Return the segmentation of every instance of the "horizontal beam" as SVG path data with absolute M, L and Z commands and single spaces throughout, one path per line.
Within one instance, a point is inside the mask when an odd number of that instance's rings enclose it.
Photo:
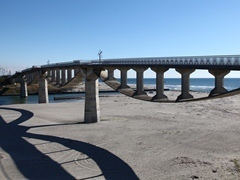
M 80 67 L 93 67 L 100 68 L 117 66 L 118 67 L 156 67 L 156 66 L 168 68 L 176 68 L 199 69 L 217 69 L 240 70 L 240 55 L 216 55 L 212 56 L 190 56 L 168 57 L 154 57 L 132 58 L 106 59 L 102 59 L 101 61 L 97 60 L 91 60 L 87 61 L 83 60 L 75 60 L 67 62 L 63 62 L 48 64 L 40 66 L 33 66 L 30 68 L 25 69 L 17 73 L 22 75 L 41 70 L 47 71 L 50 70 L 67 68 L 65 69 Z M 12 76 L 13 78 L 16 74 Z

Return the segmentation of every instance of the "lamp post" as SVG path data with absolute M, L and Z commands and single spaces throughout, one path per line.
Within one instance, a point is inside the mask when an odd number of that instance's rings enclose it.
M 102 51 L 100 49 L 98 54 L 99 58 L 99 62 L 101 62 L 102 55 Z

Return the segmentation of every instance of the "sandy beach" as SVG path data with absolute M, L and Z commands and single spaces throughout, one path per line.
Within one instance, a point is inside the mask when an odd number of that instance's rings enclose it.
M 0 179 L 158 179 L 162 180 L 191 179 L 223 180 L 240 179 L 240 96 L 235 96 L 219 99 L 186 103 L 155 103 L 138 100 L 119 94 L 100 97 L 101 123 L 87 124 L 83 123 L 84 102 L 80 103 L 25 104 L 0 106 Z M 169 96 L 177 96 L 176 92 L 169 91 L 165 93 Z M 198 96 L 199 92 L 194 94 Z

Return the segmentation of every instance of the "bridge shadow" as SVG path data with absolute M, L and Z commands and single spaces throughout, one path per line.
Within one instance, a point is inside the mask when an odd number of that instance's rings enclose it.
M 63 138 L 49 135 L 35 134 L 28 132 L 27 131 L 35 127 L 27 127 L 19 125 L 19 124 L 28 120 L 34 116 L 32 112 L 25 110 L 21 109 L 9 108 L 0 107 L 0 109 L 20 112 L 21 116 L 10 123 L 6 123 L 4 119 L 0 115 L 0 145 L 2 149 L 10 155 L 16 166 L 23 176 L 23 178 L 32 179 L 76 179 L 68 172 L 58 163 L 45 154 L 38 150 L 33 144 L 29 143 L 26 139 L 31 138 L 47 141 L 60 144 L 64 146 L 77 151 L 84 154 L 93 160 L 97 165 L 100 169 L 102 173 L 97 176 L 88 177 L 83 179 L 89 179 L 104 176 L 105 179 L 139 179 L 132 169 L 128 164 L 118 157 L 107 150 L 88 143 L 83 142 L 66 138 Z M 67 125 L 65 124 L 58 124 L 54 126 Z M 7 177 L 7 172 L 3 174 Z M 37 127 L 46 127 L 44 126 L 34 126 Z M 5 178 L 9 179 L 9 177 Z

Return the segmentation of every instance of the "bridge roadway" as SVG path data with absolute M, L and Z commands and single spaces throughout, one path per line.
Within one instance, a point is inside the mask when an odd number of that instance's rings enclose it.
M 39 81 L 39 103 L 48 103 L 48 81 L 58 87 L 73 86 L 85 79 L 85 122 L 96 122 L 100 121 L 99 95 L 98 92 L 98 79 L 100 78 L 108 85 L 114 89 L 128 96 L 142 100 L 158 102 L 180 102 L 202 100 L 213 98 L 219 98 L 240 93 L 240 88 L 229 92 L 224 88 L 223 83 L 224 77 L 232 70 L 240 70 L 240 55 L 221 55 L 217 56 L 193 56 L 171 57 L 130 58 L 96 60 L 88 61 L 76 60 L 68 62 L 64 62 L 44 65 L 25 69 L 11 76 L 9 79 L 21 82 L 21 86 L 20 97 L 28 97 L 27 88 L 27 83 Z M 190 81 L 190 74 L 194 72 L 197 69 L 205 69 L 215 77 L 215 86 L 207 97 L 196 99 L 189 93 Z M 164 73 L 171 68 L 173 68 L 181 74 L 181 94 L 177 97 L 175 101 L 170 101 L 164 93 Z M 149 68 L 156 73 L 156 95 L 153 97 L 149 97 L 144 90 L 144 86 L 143 82 L 144 76 L 144 72 Z M 127 83 L 127 72 L 131 69 L 135 70 L 137 79 L 136 86 L 136 91 L 130 88 Z M 121 78 L 120 83 L 114 78 L 114 70 L 119 69 L 121 73 Z

